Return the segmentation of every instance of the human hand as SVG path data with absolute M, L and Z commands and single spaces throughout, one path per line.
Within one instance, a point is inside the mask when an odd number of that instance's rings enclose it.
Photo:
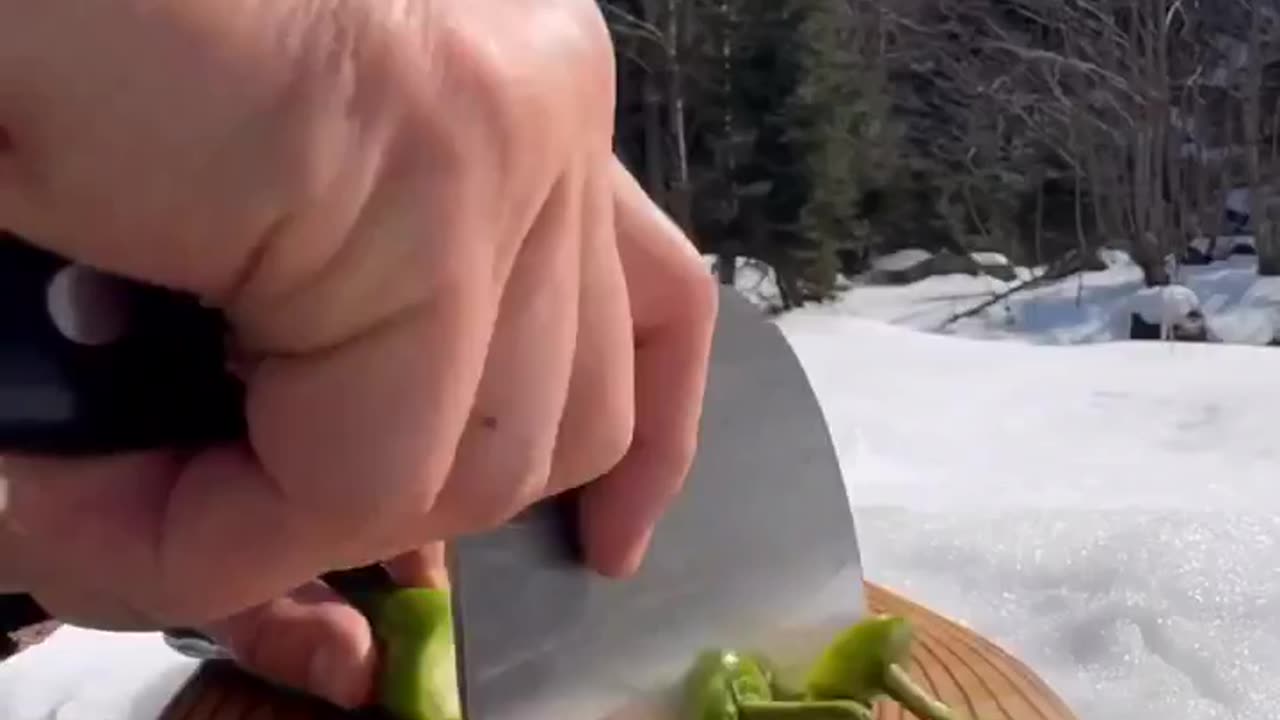
M 586 483 L 582 523 L 589 560 L 604 573 L 627 574 L 639 563 L 653 525 L 691 463 L 715 308 L 714 285 L 691 246 L 612 158 L 613 53 L 597 7 L 591 0 L 262 3 L 228 0 L 157 4 L 131 0 L 0 4 L 0 224 L 64 256 L 119 274 L 198 294 L 232 321 L 247 388 L 248 442 L 186 454 L 155 452 L 89 460 L 5 457 L 8 503 L 0 517 L 0 581 L 32 593 L 57 616 L 94 627 L 135 629 L 204 624 L 254 670 L 349 705 L 366 697 L 375 657 L 367 624 L 313 578 L 328 570 L 386 560 L 400 577 L 423 576 L 441 539 L 499 524 L 534 500 Z

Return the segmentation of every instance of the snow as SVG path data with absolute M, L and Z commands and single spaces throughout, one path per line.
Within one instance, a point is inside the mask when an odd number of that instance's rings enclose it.
M 1280 664 L 1280 452 L 1271 430 L 1280 420 L 1280 354 L 1270 349 L 1236 346 L 1120 342 L 1069 347 L 986 341 L 922 333 L 861 318 L 800 311 L 779 321 L 804 360 L 830 418 L 845 469 L 852 483 L 866 574 L 980 630 L 1031 664 L 1085 720 L 1129 720 L 1136 718 L 1261 720 L 1280 703 L 1280 686 L 1273 679 Z
M 1236 235 L 1220 235 L 1213 239 L 1203 236 L 1193 238 L 1189 244 L 1199 252 L 1216 260 L 1226 259 L 1238 248 L 1251 248 L 1256 250 L 1256 241 L 1252 235 L 1234 234 Z
M 1148 288 L 1144 287 L 1135 291 L 1129 303 L 1129 310 L 1138 315 L 1146 322 L 1167 327 L 1185 318 L 1192 312 L 1200 309 L 1199 299 L 1195 291 L 1184 285 L 1168 285 L 1159 287 Z
M 929 260 L 932 256 L 930 252 L 917 248 L 907 248 L 877 257 L 871 263 L 873 269 L 881 271 L 897 272 L 909 269 L 921 263 Z
M 974 252 L 969 255 L 979 264 L 985 267 L 1004 266 L 1012 265 L 1007 256 L 1001 253 L 986 251 Z
M 1227 209 L 1243 215 L 1248 215 L 1251 210 L 1251 189 L 1247 187 L 1237 187 L 1229 190 L 1226 196 L 1224 205 Z
M 1141 278 L 1127 257 L 1108 253 L 1109 269 L 1032 290 L 942 331 L 941 321 L 1006 286 L 989 278 L 947 275 L 902 287 L 856 286 L 837 301 L 788 313 L 776 319 L 807 368 L 830 423 L 855 504 L 866 575 L 979 630 L 1024 659 L 1086 720 L 1263 720 L 1280 703 L 1280 472 L 1274 428 L 1280 425 L 1280 350 L 1250 346 L 1276 327 L 1280 285 L 1238 261 L 1188 269 L 1178 281 L 1193 293 L 1216 332 L 1238 344 L 1115 343 L 1114 317 L 1133 308 Z M 153 634 L 113 635 L 72 628 L 0 666 L 0 717 L 10 720 L 150 720 L 194 668 Z M 765 268 L 757 285 L 772 279 Z
M 1012 283 L 992 278 L 956 274 L 930 277 L 905 287 L 859 283 L 837 300 L 801 312 L 870 318 L 929 332 L 1040 344 L 1063 345 L 1104 342 L 1127 338 L 1129 314 L 1144 301 L 1141 270 L 1122 252 L 1109 251 L 1101 255 L 1109 268 L 1019 292 L 977 315 L 948 324 L 949 319 L 1026 280 L 1025 273 Z M 1213 333 L 1228 343 L 1263 345 L 1275 337 L 1280 328 L 1280 278 L 1258 278 L 1255 257 L 1238 256 L 1206 266 L 1185 266 L 1178 268 L 1177 283 L 1192 292 Z M 1176 290 L 1171 309 L 1194 302 L 1184 290 Z
M 48 640 L 0 664 L 0 718 L 7 720 L 156 720 L 165 706 L 195 671 L 197 663 L 172 652 L 157 633 L 109 633 L 69 627 L 57 630 Z
M 782 298 L 777 282 L 776 271 L 764 262 L 749 257 L 737 257 L 735 264 L 735 287 L 741 294 L 758 307 L 765 310 L 770 310 L 782 307 Z M 719 259 L 717 255 L 704 255 L 703 259 L 709 271 L 713 273 L 717 271 Z
M 906 248 L 878 256 L 872 259 L 870 265 L 873 270 L 884 272 L 898 272 L 906 270 L 929 260 L 933 257 L 932 253 L 926 250 L 918 248 Z M 1011 264 L 1009 258 L 1002 253 L 990 251 L 979 251 L 970 253 L 971 258 L 980 265 L 987 267 L 1006 266 Z

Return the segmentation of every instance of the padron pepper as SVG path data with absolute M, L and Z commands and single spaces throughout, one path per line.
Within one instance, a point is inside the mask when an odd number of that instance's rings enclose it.
M 770 678 L 764 667 L 753 658 L 730 650 L 713 650 L 700 653 L 686 681 L 686 710 L 681 720 L 739 720 L 738 702 L 743 701 L 767 701 L 771 699 Z
M 773 675 L 761 657 L 729 650 L 712 650 L 700 654 L 686 680 L 684 709 L 680 720 L 872 720 L 870 708 L 856 702 L 842 701 L 775 699 L 778 694 Z
M 727 650 L 708 651 L 699 656 L 687 681 L 685 712 L 680 720 L 872 720 L 874 703 L 883 698 L 893 699 L 921 720 L 957 720 L 951 709 L 931 697 L 911 679 L 906 669 L 914 632 L 904 618 L 883 615 L 865 619 L 843 631 L 824 649 L 810 669 L 802 691 L 789 690 L 779 685 L 763 659 Z
M 891 698 L 922 720 L 957 720 L 953 712 L 914 683 L 905 668 L 914 634 L 906 619 L 884 615 L 866 619 L 846 629 L 821 653 L 807 675 L 802 692 L 781 688 L 767 662 L 760 656 L 728 650 L 710 650 L 699 655 L 686 682 L 683 720 L 871 720 L 873 703 L 884 697 Z M 379 705 L 398 720 L 462 720 L 450 597 L 447 589 L 395 588 L 362 593 L 356 604 L 368 617 L 384 653 L 378 688 Z
M 906 619 L 887 615 L 867 618 L 845 630 L 824 650 L 810 670 L 805 685 L 806 695 L 813 698 L 850 700 L 868 704 L 885 697 L 893 699 L 921 720 L 956 720 L 956 716 L 950 708 L 930 696 L 912 680 L 906 668 L 914 632 Z
M 359 605 L 370 621 L 375 635 L 382 649 L 382 664 L 378 681 L 378 704 L 397 720 L 462 720 L 461 702 L 457 672 L 455 643 L 450 596 L 447 590 L 419 588 L 397 588 L 369 593 L 360 599 Z

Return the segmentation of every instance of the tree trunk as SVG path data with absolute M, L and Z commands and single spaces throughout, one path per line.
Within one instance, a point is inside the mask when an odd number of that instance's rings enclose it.
M 689 164 L 686 130 L 686 101 L 684 89 L 681 50 L 683 38 L 684 14 L 691 4 L 680 0 L 666 0 L 666 22 L 664 28 L 664 36 L 667 49 L 667 89 L 668 129 L 671 134 L 673 162 L 668 208 L 674 220 L 687 232 L 692 232 L 692 205 Z
M 1045 199 L 1044 188 L 1045 180 L 1043 170 L 1037 169 L 1034 174 L 1034 179 L 1036 191 L 1035 198 L 1033 251 L 1034 255 L 1033 261 L 1036 267 L 1042 266 L 1043 260 L 1044 203 Z
M 1258 257 L 1257 271 L 1261 275 L 1280 275 L 1280 248 L 1269 208 L 1268 187 L 1262 176 L 1260 152 L 1262 115 L 1261 117 L 1263 66 L 1262 25 L 1265 21 L 1261 2 L 1253 2 L 1248 43 L 1249 57 L 1243 126 L 1250 185 L 1250 216 L 1253 226 L 1254 241 Z
M 653 198 L 664 205 L 667 192 L 667 177 L 665 157 L 665 141 L 662 124 L 662 93 L 652 70 L 646 69 L 644 77 L 643 104 L 645 166 L 645 181 L 646 189 Z
M 719 254 L 717 260 L 717 277 L 720 284 L 732 287 L 736 286 L 737 264 L 738 255 L 730 249 L 724 249 Z

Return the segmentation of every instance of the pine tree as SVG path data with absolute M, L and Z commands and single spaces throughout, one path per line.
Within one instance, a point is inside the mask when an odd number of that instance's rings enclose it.
M 859 201 L 872 182 L 878 159 L 874 143 L 883 141 L 886 96 L 881 90 L 878 67 L 875 62 L 874 23 L 867 22 L 876 8 L 861 14 L 858 3 L 845 0 L 807 0 L 795 47 L 801 66 L 801 81 L 788 106 L 790 137 L 804 161 L 809 191 L 799 215 L 799 244 L 793 251 L 805 268 L 806 293 L 816 300 L 832 296 L 845 258 L 864 259 L 874 241 L 868 224 L 863 217 Z

